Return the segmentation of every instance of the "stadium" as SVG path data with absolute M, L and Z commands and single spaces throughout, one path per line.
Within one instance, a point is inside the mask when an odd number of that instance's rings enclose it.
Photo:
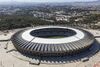
M 36 56 L 40 56 L 40 57 L 44 56 L 48 57 L 49 56 L 65 56 L 78 54 L 82 52 L 87 51 L 93 44 L 94 40 L 95 40 L 93 35 L 90 33 L 82 29 L 74 28 L 70 27 L 58 26 L 43 26 L 45 27 L 41 26 L 43 27 L 36 27 L 32 29 L 28 29 L 22 30 L 16 33 L 12 36 L 11 40 L 16 49 L 21 53 L 27 55 Z

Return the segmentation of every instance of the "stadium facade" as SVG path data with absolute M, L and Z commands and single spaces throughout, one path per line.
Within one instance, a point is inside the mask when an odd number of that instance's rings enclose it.
M 57 26 L 45 26 L 43 27 L 36 27 L 32 29 L 22 30 L 14 34 L 11 39 L 12 41 L 12 42 L 17 50 L 23 54 L 35 56 L 60 56 L 71 55 L 80 53 L 87 50 L 91 47 L 93 42 L 94 42 L 94 36 L 90 33 L 84 30 L 80 29 L 73 28 L 69 27 Z

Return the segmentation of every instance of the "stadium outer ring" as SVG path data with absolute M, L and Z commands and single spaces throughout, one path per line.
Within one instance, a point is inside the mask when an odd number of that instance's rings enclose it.
M 92 34 L 84 30 L 80 29 L 73 28 L 69 27 L 55 26 L 47 26 L 43 27 L 35 27 L 34 29 L 22 30 L 14 34 L 11 39 L 12 41 L 12 42 L 18 51 L 24 54 L 35 56 L 58 56 L 71 55 L 79 53 L 86 50 L 90 47 L 91 47 L 93 42 L 94 42 L 94 38 Z M 48 28 L 56 28 L 61 29 L 59 28 L 65 29 L 69 29 L 75 32 L 76 32 L 76 34 L 72 36 L 61 38 L 53 39 L 55 38 L 42 38 L 30 35 L 30 32 L 35 31 L 33 30 L 46 29 Z

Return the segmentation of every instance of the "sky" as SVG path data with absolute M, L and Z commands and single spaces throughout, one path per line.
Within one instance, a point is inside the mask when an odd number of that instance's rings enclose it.
M 16 2 L 74 2 L 79 1 L 77 2 L 83 1 L 81 2 L 92 1 L 98 1 L 96 0 L 0 0 L 0 2 L 13 2 L 11 1 Z

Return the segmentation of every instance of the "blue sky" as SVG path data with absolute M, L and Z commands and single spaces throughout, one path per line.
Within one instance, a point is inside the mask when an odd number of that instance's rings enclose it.
M 98 1 L 96 0 L 0 0 L 0 2 L 9 2 L 13 1 L 20 2 L 74 2 L 79 1 L 77 2 L 83 1 L 81 2 L 92 1 Z

